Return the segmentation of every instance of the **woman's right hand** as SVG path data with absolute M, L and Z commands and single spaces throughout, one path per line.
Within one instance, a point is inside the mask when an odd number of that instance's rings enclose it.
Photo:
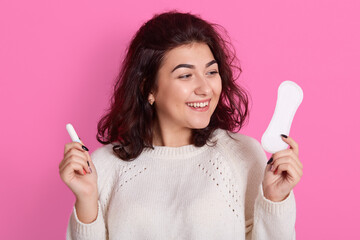
M 81 143 L 76 142 L 72 142 L 65 144 L 64 154 L 64 158 L 59 165 L 59 170 L 60 176 L 62 180 L 70 189 L 74 194 L 78 200 L 98 199 L 97 176 L 96 169 L 90 157 L 89 152 L 84 150 Z M 93 172 L 90 172 L 87 162 L 88 161 Z M 85 168 L 86 174 L 84 171 Z

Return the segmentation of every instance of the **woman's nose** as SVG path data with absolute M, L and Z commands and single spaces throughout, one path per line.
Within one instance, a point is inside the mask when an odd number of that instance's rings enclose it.
M 208 82 L 207 81 L 206 77 L 200 76 L 197 79 L 197 86 L 195 90 L 195 94 L 200 95 L 209 95 L 211 92 L 211 88 Z

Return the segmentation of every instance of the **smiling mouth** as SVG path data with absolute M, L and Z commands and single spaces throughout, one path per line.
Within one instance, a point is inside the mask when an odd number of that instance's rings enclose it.
M 204 101 L 191 102 L 187 102 L 186 105 L 193 108 L 205 108 L 209 106 L 210 100 L 211 99 Z

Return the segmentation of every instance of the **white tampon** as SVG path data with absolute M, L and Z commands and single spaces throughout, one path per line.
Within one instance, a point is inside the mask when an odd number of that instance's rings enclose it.
M 73 126 L 71 125 L 73 124 L 68 123 L 66 126 L 66 128 L 73 142 L 77 142 L 82 144 Z M 92 172 L 92 170 L 90 166 L 89 161 L 87 161 L 87 164 L 89 168 L 90 172 L 91 174 Z M 81 147 L 86 151 L 90 151 L 84 146 Z M 85 174 L 85 169 L 84 172 Z
M 287 143 L 283 141 L 280 135 L 282 134 L 289 135 L 291 125 L 295 114 L 297 110 L 303 99 L 303 92 L 300 86 L 298 86 L 295 82 L 289 81 L 285 81 L 280 84 L 278 91 L 278 95 L 275 110 L 272 118 L 270 122 L 268 127 L 262 136 L 261 143 L 265 151 L 270 153 L 274 153 L 285 149 L 288 147 Z
M 68 123 L 66 126 L 66 128 L 73 142 L 77 142 L 81 143 L 81 142 L 73 126 L 71 125 L 73 124 Z

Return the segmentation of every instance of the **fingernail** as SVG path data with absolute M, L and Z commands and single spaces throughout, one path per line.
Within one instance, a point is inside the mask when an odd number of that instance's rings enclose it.
M 273 171 L 273 165 L 271 165 L 270 170 L 271 171 Z
M 272 156 L 267 163 L 268 164 L 272 163 L 273 159 Z
M 88 167 L 91 174 L 92 172 L 92 170 L 90 166 L 89 161 L 87 161 Z
M 282 137 L 287 138 L 289 136 L 282 134 L 281 135 Z
M 86 175 L 86 172 L 83 168 L 84 175 Z
M 82 145 L 82 149 L 86 150 L 84 151 L 89 151 L 89 150 L 86 146 Z

